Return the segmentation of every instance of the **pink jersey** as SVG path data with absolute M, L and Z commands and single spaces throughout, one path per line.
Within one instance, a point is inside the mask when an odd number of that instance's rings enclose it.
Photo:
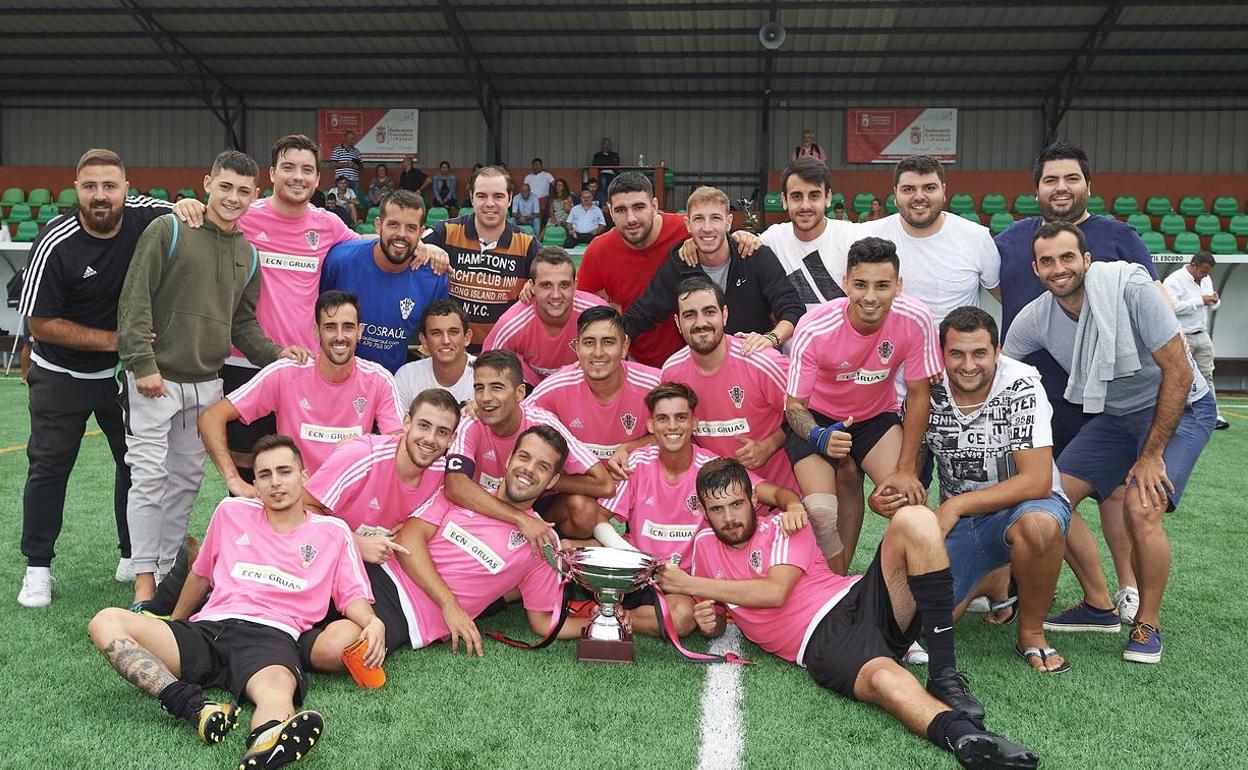
M 521 362 L 526 382 L 536 385 L 562 367 L 576 362 L 577 323 L 581 313 L 588 308 L 607 304 L 595 294 L 576 291 L 572 299 L 573 304 L 563 327 L 555 334 L 550 333 L 539 316 L 534 302 L 527 303 L 517 302 L 503 314 L 482 343 L 482 350 L 504 349 L 515 353 Z
M 313 330 L 315 325 L 314 310 L 320 287 L 320 279 L 324 258 L 332 246 L 357 237 L 336 214 L 310 205 L 300 217 L 293 218 L 277 213 L 267 198 L 254 202 L 239 221 L 239 227 L 250 243 L 257 249 L 262 280 L 255 316 L 266 335 L 280 346 L 299 345 L 311 351 L 317 350 L 318 344 Z M 227 363 L 251 366 L 244 356 L 235 348 Z
M 718 456 L 707 450 L 695 447 L 691 466 L 674 482 L 669 481 L 661 461 L 659 446 L 649 446 L 633 451 L 629 457 L 630 477 L 617 484 L 617 495 L 601 504 L 629 525 L 626 540 L 639 549 L 663 561 L 688 565 L 695 533 L 703 525 L 704 517 L 696 492 L 696 476 L 701 467 Z M 763 480 L 750 471 L 751 483 L 756 485 Z
M 772 566 L 793 565 L 803 571 L 783 605 L 773 608 L 749 608 L 729 604 L 735 622 L 748 639 L 774 655 L 802 665 L 807 642 L 818 623 L 843 597 L 861 576 L 840 576 L 831 571 L 817 546 L 811 527 L 806 527 L 790 536 L 784 535 L 779 516 L 757 517 L 757 528 L 751 539 L 740 549 L 725 545 L 709 527 L 699 532 L 694 539 L 691 574 L 721 580 L 748 580 L 766 577 Z
M 260 501 L 243 498 L 225 498 L 214 511 L 192 572 L 210 581 L 213 589 L 207 603 L 190 621 L 240 619 L 282 630 L 296 638 L 326 616 L 331 598 L 340 612 L 357 599 L 374 600 L 365 572 L 363 562 L 348 527 L 336 518 L 304 513 L 305 521 L 288 532 L 278 533 L 273 528 Z
M 452 504 L 440 493 L 411 515 L 438 527 L 428 543 L 429 552 L 437 571 L 468 615 L 474 618 L 495 601 L 514 588 L 519 588 L 525 609 L 537 612 L 558 612 L 562 599 L 559 574 L 540 556 L 534 555 L 524 535 L 512 525 Z M 401 607 L 407 620 L 412 648 L 421 648 L 447 636 L 449 632 L 440 607 L 394 562 L 388 562 L 381 567 L 394 581 L 399 590 Z M 538 516 L 530 509 L 527 515 Z
M 446 466 L 448 470 L 465 472 L 492 494 L 497 490 L 505 474 L 508 459 L 520 434 L 534 425 L 547 425 L 556 429 L 568 441 L 569 453 L 562 472 L 568 474 L 585 474 L 599 459 L 583 444 L 550 412 L 526 401 L 518 405 L 522 413 L 521 426 L 511 436 L 499 436 L 474 417 L 463 417 L 447 454 Z
M 393 377 L 383 366 L 356 357 L 352 374 L 343 383 L 330 383 L 321 376 L 313 358 L 301 365 L 290 359 L 281 359 L 265 367 L 248 382 L 227 395 L 245 425 L 272 412 L 276 414 L 278 432 L 293 438 L 301 450 L 305 467 L 310 474 L 319 469 L 339 442 L 371 432 L 374 426 L 384 434 L 402 429 L 403 419 L 396 405 Z
M 337 447 L 309 480 L 304 489 L 330 513 L 346 522 L 355 533 L 363 536 L 376 535 L 393 535 L 414 510 L 433 497 L 442 485 L 445 473 L 445 460 L 441 458 L 424 471 L 415 485 L 410 485 L 399 478 L 396 463 L 396 453 L 405 436 L 368 434 L 349 441 Z
M 697 416 L 699 423 L 694 435 L 696 443 L 724 457 L 733 457 L 745 438 L 762 441 L 783 426 L 789 361 L 777 351 L 765 348 L 748 356 L 740 351 L 745 341 L 733 336 L 726 336 L 728 351 L 717 372 L 708 375 L 699 370 L 690 347 L 685 347 L 668 359 L 661 371 L 661 381 L 684 383 L 698 394 Z M 765 479 L 793 491 L 798 490 L 792 467 L 782 445 L 756 472 Z
M 919 300 L 899 293 L 880 328 L 869 336 L 859 335 L 848 319 L 848 298 L 838 298 L 810 310 L 799 322 L 790 343 L 791 358 L 787 388 L 788 394 L 798 398 L 808 398 L 811 410 L 839 420 L 851 417 L 860 422 L 885 412 L 899 412 L 894 376 L 904 362 L 907 380 L 921 380 L 944 371 L 936 327 L 929 311 Z
M 625 379 L 620 392 L 609 402 L 602 404 L 592 392 L 584 374 L 577 364 L 566 366 L 538 385 L 525 401 L 550 411 L 600 459 L 608 459 L 619 445 L 647 435 L 646 425 L 649 414 L 644 397 L 660 383 L 659 370 L 631 361 L 624 361 Z

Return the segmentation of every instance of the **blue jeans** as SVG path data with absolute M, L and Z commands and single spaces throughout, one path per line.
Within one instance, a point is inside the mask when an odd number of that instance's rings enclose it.
M 1007 530 L 1025 514 L 1036 511 L 1048 514 L 1057 522 L 1064 536 L 1067 531 L 1071 515 L 1071 507 L 1064 497 L 1055 493 L 1048 498 L 1024 501 L 995 513 L 963 516 L 945 540 L 954 582 L 954 604 L 961 603 L 987 573 L 1010 562 L 1010 544 Z

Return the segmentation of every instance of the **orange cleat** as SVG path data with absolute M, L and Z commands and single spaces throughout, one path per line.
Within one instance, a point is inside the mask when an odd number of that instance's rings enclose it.
M 364 662 L 364 656 L 368 648 L 368 640 L 360 639 L 345 649 L 342 655 L 342 660 L 356 683 L 360 686 L 367 689 L 376 689 L 382 687 L 386 681 L 386 675 L 382 667 L 371 668 L 366 666 Z

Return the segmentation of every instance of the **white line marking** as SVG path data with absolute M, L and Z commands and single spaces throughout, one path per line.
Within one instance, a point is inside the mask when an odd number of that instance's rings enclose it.
M 709 665 L 702 697 L 699 722 L 700 744 L 696 770 L 736 770 L 741 767 L 745 733 L 741 710 L 742 692 L 741 676 L 743 665 L 721 663 Z M 734 624 L 729 624 L 724 634 L 711 643 L 710 652 L 722 655 L 727 652 L 740 653 L 740 632 Z

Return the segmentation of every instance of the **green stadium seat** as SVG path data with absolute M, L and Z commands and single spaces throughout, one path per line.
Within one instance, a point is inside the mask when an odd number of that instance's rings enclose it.
M 40 206 L 35 220 L 39 226 L 45 225 L 55 218 L 60 215 L 60 210 L 54 203 L 47 203 Z
M 1228 218 L 1241 213 L 1237 199 L 1232 196 L 1218 196 L 1213 199 L 1212 206 L 1212 213 L 1220 217 Z
M 535 235 L 532 224 L 517 224 L 516 226 L 519 231 L 524 232 L 530 235 Z
M 1009 228 L 1015 221 L 1013 216 L 1007 212 L 999 212 L 992 215 L 989 224 L 989 229 L 994 236 Z
M 980 217 L 978 213 L 971 211 L 973 212 L 963 212 L 956 215 L 977 224 L 982 224 Z
M 371 224 L 360 224 L 355 226 L 355 230 L 358 234 L 365 235 L 372 235 L 376 234 L 375 227 Z
M 845 198 L 843 194 L 838 192 L 832 192 L 829 198 L 828 210 L 829 210 L 837 203 L 845 204 Z
M 1211 236 L 1216 233 L 1221 232 L 1222 229 L 1219 217 L 1213 214 L 1201 214 L 1196 217 L 1192 231 L 1201 236 Z
M 76 206 L 78 202 L 77 193 L 74 188 L 64 188 L 58 194 L 56 202 L 59 207 L 63 209 L 67 209 Z
M 1123 195 L 1115 198 L 1112 204 L 1112 210 L 1115 215 L 1122 217 L 1132 214 L 1141 213 L 1138 202 L 1134 196 L 1129 196 Z
M 23 221 L 18 224 L 13 240 L 16 242 L 33 242 L 39 233 L 39 226 L 37 222 L 33 221 Z
M 128 188 L 127 197 L 135 197 L 140 196 L 143 194 L 141 190 L 132 186 Z
M 1241 237 L 1248 236 L 1248 214 L 1238 214 L 1232 216 L 1226 230 L 1236 237 Z
M 5 189 L 0 198 L 0 206 L 6 207 L 10 207 L 15 204 L 25 202 L 25 191 L 20 188 L 12 187 Z
M 1106 215 L 1108 212 L 1103 196 L 1097 195 L 1090 195 L 1088 201 L 1087 212 L 1098 215 Z
M 267 198 L 273 195 L 273 188 L 266 188 L 261 194 L 261 198 Z
M 19 223 L 33 220 L 33 216 L 29 205 L 24 202 L 20 202 L 12 205 L 8 215 L 8 221 L 11 223 Z
M 1193 254 L 1201 249 L 1201 245 L 1199 236 L 1192 232 L 1183 231 L 1175 235 L 1173 242 L 1173 251 L 1180 254 Z
M 1146 232 L 1152 230 L 1152 220 L 1147 214 L 1140 213 L 1127 215 L 1126 223 L 1135 229 L 1141 235 Z
M 365 219 L 367 222 L 371 223 L 380 216 L 380 209 L 374 206 L 368 209 Z
M 1175 235 L 1187 230 L 1186 221 L 1182 215 L 1170 213 L 1162 216 L 1158 229 L 1163 235 Z
M 1192 195 L 1182 197 L 1179 203 L 1178 209 L 1178 213 L 1186 217 L 1194 217 L 1208 212 L 1203 197 Z
M 430 226 L 439 222 L 448 220 L 450 217 L 448 210 L 444 207 L 431 207 L 428 212 L 425 219 L 425 224 Z
M 1004 195 L 997 193 L 991 193 L 985 195 L 981 201 L 981 211 L 986 214 L 993 215 L 1008 212 L 1007 202 Z
M 168 201 L 169 197 L 168 191 L 162 187 L 154 187 L 149 189 L 148 194 L 149 197 L 161 200 Z
M 892 214 L 897 213 L 898 210 L 896 202 L 896 197 L 894 193 L 889 193 L 885 201 L 885 208 L 888 214 Z
M 785 209 L 782 193 L 778 192 L 767 192 L 764 198 L 764 212 L 769 213 L 783 213 Z
M 1166 252 L 1165 242 L 1163 236 L 1157 231 L 1150 230 L 1140 234 L 1142 239 L 1150 254 L 1156 254 Z
M 197 197 L 197 193 L 195 189 L 187 187 L 185 187 L 178 190 L 175 196 L 180 195 L 186 198 L 194 199 Z
M 1151 196 L 1145 201 L 1144 213 L 1154 217 L 1162 217 L 1175 211 L 1170 200 L 1165 196 Z
M 1036 216 L 1040 214 L 1038 203 L 1035 195 L 1031 194 L 1023 194 L 1015 197 L 1013 204 L 1013 209 L 1015 214 L 1020 217 Z
M 564 227 L 556 225 L 550 225 L 545 230 L 542 237 L 542 244 L 548 246 L 564 246 L 567 239 L 567 231 Z
M 852 207 L 855 212 L 860 215 L 867 213 L 870 209 L 871 203 L 875 200 L 876 196 L 872 193 L 866 192 L 862 192 L 854 196 Z
M 949 209 L 952 213 L 959 214 L 976 210 L 974 200 L 970 194 L 964 193 L 959 193 L 952 196 L 949 202 Z
M 1228 232 L 1220 232 L 1212 234 L 1210 242 L 1210 251 L 1214 254 L 1218 255 L 1239 253 L 1236 237 Z
M 53 202 L 51 191 L 46 188 L 35 188 L 29 192 L 26 202 L 34 209 L 49 204 Z

